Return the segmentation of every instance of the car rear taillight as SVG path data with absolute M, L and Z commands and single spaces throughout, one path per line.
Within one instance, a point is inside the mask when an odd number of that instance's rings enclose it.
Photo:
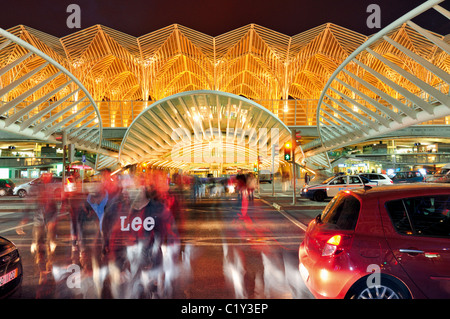
M 338 248 L 342 238 L 341 235 L 335 235 L 330 238 L 329 238 L 324 247 L 322 251 L 322 256 L 331 256 L 335 254 L 338 250 Z
M 4 185 L 8 188 L 11 188 L 11 185 L 7 183 Z

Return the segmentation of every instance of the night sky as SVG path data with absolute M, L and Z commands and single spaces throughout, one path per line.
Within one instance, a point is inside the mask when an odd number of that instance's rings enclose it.
M 122 1 L 114 0 L 58 0 L 48 1 L 26 0 L 0 0 L 1 7 L 0 16 L 0 27 L 5 29 L 22 24 L 59 37 L 78 31 L 78 29 L 69 29 L 66 25 L 67 17 L 71 14 L 66 12 L 67 5 L 74 3 L 81 7 L 81 29 L 97 24 L 101 24 L 134 36 L 140 36 L 172 24 L 177 23 L 212 36 L 216 36 L 251 23 L 255 23 L 291 36 L 327 22 L 331 22 L 369 36 L 379 30 L 367 28 L 366 19 L 371 14 L 366 12 L 367 6 L 372 3 L 380 5 L 381 11 L 381 27 L 385 26 L 425 1 L 421 0 L 317 0 L 313 1 L 297 0 L 261 0 L 257 1 L 243 0 L 229 0 L 225 1 L 211 0 L 149 0 L 145 1 L 133 0 Z M 442 34 L 450 34 L 450 22 L 432 9 L 432 13 L 414 21 L 421 26 Z M 450 0 L 440 5 L 450 10 Z

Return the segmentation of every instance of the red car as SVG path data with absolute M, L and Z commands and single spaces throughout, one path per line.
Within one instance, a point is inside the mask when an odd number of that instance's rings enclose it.
M 309 224 L 304 239 L 299 249 L 299 267 L 302 278 L 313 295 L 317 298 L 368 298 L 372 299 L 403 298 L 450 298 L 450 185 L 438 184 L 404 184 L 393 186 L 380 186 L 374 188 L 342 191 L 335 196 L 320 215 Z

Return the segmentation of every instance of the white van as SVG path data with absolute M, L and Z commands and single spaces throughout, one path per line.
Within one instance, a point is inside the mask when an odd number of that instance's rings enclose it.
M 450 183 L 450 164 L 446 164 L 436 173 L 433 175 L 427 177 L 427 182 L 446 183 Z

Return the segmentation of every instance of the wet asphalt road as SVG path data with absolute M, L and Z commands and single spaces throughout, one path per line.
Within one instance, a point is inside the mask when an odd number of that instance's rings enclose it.
M 81 287 L 70 288 L 68 281 L 71 249 L 69 215 L 63 212 L 58 220 L 56 256 L 52 275 L 56 281 L 50 285 L 38 285 L 39 277 L 30 249 L 32 243 L 33 215 L 33 206 L 16 197 L 2 198 L 0 202 L 0 235 L 12 240 L 18 247 L 23 260 L 24 276 L 21 292 L 11 297 L 28 299 L 41 298 L 103 298 L 98 289 L 104 282 L 104 273 L 111 274 L 113 291 L 112 298 L 169 298 L 186 299 L 259 298 L 308 298 L 312 297 L 305 287 L 298 271 L 298 248 L 304 236 L 304 231 L 293 219 L 305 224 L 316 211 L 305 214 L 298 207 L 285 211 L 293 218 L 288 218 L 264 201 L 257 199 L 253 201 L 238 201 L 236 196 L 193 201 L 188 199 L 183 201 L 180 213 L 177 217 L 176 227 L 178 236 L 176 244 L 164 247 L 163 251 L 168 257 L 158 274 L 142 273 L 138 278 L 127 273 L 119 273 L 113 268 L 99 270 L 93 273 L 85 273 L 80 269 Z M 136 289 L 136 285 L 144 288 L 149 281 L 157 282 L 157 292 L 142 294 L 142 289 Z M 17 234 L 18 229 L 23 229 L 24 234 Z M 317 206 L 317 214 L 321 211 L 322 206 Z M 130 252 L 130 265 L 134 261 Z

